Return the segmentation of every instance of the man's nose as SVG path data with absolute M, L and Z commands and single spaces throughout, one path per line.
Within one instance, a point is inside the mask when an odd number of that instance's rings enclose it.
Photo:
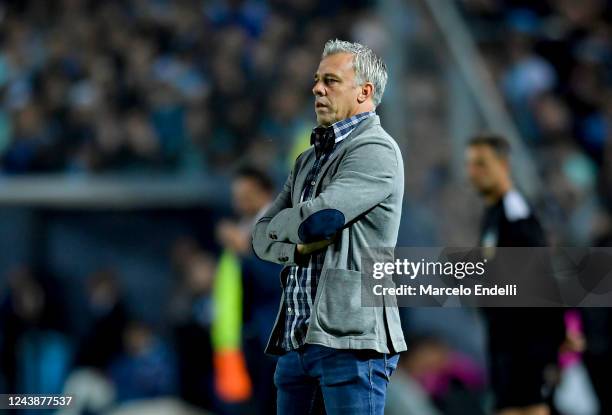
M 321 82 L 319 81 L 318 83 L 317 81 L 313 87 L 312 91 L 315 96 L 324 96 L 325 94 L 325 89 Z

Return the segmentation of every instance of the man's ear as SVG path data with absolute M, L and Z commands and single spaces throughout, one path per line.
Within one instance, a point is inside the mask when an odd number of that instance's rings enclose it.
M 367 82 L 360 87 L 360 92 L 357 98 L 360 104 L 366 101 L 367 101 L 368 98 L 372 98 L 373 94 L 373 90 L 374 88 L 372 83 Z

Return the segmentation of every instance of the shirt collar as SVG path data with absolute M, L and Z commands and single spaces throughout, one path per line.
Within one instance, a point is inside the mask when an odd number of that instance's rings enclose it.
M 319 126 L 313 129 L 311 137 L 311 145 L 315 145 L 315 150 L 318 158 L 322 153 L 330 151 L 334 145 L 338 143 L 348 136 L 357 126 L 360 122 L 369 117 L 375 115 L 375 111 L 370 111 L 357 114 L 344 120 L 341 120 L 327 127 Z
M 375 111 L 366 112 L 360 113 L 346 119 L 337 122 L 332 125 L 334 131 L 335 139 L 335 143 L 339 142 L 348 136 L 360 122 L 369 117 L 375 115 Z

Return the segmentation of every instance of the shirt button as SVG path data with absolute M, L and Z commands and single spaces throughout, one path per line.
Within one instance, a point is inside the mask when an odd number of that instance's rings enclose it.
M 313 186 L 317 183 L 313 180 L 313 182 L 312 180 L 310 184 Z
M 288 307 L 288 312 L 291 313 L 292 309 L 291 307 Z
M 293 279 L 294 278 L 293 275 L 290 275 L 290 279 Z

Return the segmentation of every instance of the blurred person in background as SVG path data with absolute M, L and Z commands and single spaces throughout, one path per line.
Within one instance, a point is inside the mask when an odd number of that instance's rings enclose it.
M 397 241 L 404 187 L 402 157 L 396 141 L 384 131 L 375 112 L 382 99 L 387 79 L 386 65 L 371 49 L 360 44 L 331 39 L 326 43 L 315 75 L 312 89 L 318 126 L 311 133 L 311 147 L 299 156 L 281 192 L 257 223 L 253 235 L 253 247 L 259 258 L 286 266 L 281 273 L 283 294 L 276 320 L 266 348 L 267 353 L 280 355 L 274 377 L 277 388 L 278 414 L 383 414 L 387 383 L 397 364 L 398 353 L 406 349 L 396 304 L 369 309 L 360 306 L 361 256 L 369 247 L 394 247 Z
M 128 317 L 124 300 L 115 269 L 111 267 L 105 267 L 94 272 L 87 278 L 86 285 L 87 310 L 89 321 L 85 333 L 76 340 L 76 348 L 72 365 L 72 369 L 64 385 L 63 393 L 74 396 L 75 401 L 73 407 L 64 410 L 61 415 L 69 415 L 83 411 L 96 414 L 108 409 L 114 404 L 116 391 L 109 377 L 109 370 L 112 362 L 119 357 L 123 349 L 123 343 L 122 334 L 126 328 Z
M 420 385 L 431 398 L 437 407 L 446 415 L 459 415 L 468 413 L 472 415 L 484 415 L 481 400 L 485 387 L 485 370 L 465 354 L 453 349 L 439 337 L 426 335 L 414 338 L 409 341 L 410 349 L 406 354 L 406 368 L 410 374 Z
M 563 315 L 561 309 L 537 308 L 500 308 L 490 307 L 484 310 L 488 325 L 490 379 L 495 397 L 495 404 L 499 415 L 547 415 L 551 413 L 547 402 L 551 392 L 545 375 L 546 369 L 555 364 L 559 349 L 564 339 Z M 510 146 L 505 138 L 490 133 L 473 137 L 469 142 L 466 152 L 466 165 L 469 180 L 485 201 L 486 210 L 482 220 L 479 245 L 484 248 L 507 247 L 545 247 L 547 243 L 544 233 L 537 218 L 524 198 L 513 185 L 510 168 Z M 542 392 L 548 387 L 547 396 Z
M 393 380 L 388 386 L 385 408 L 385 415 L 442 415 L 442 413 L 436 406 L 424 387 L 412 376 L 408 362 L 408 354 L 403 352 L 399 361 L 396 372 L 394 373 Z
M 60 156 L 53 148 L 58 145 L 51 136 L 51 132 L 45 125 L 43 112 L 39 105 L 32 103 L 15 112 L 13 137 L 13 141 L 6 147 L 1 161 L 5 172 L 12 173 L 40 172 L 50 169 L 57 168 L 58 164 L 54 157 Z
M 484 414 L 481 403 L 481 399 L 485 388 L 485 370 L 466 355 L 453 349 L 440 339 L 434 336 L 426 335 L 408 339 L 409 350 L 403 354 L 397 371 L 389 387 L 389 394 L 385 411 L 385 415 L 437 415 L 442 413 L 446 415 L 455 414 L 459 415 L 466 414 L 475 415 Z
M 10 271 L 8 277 L 8 290 L 0 305 L 0 369 L 4 379 L 6 393 L 60 393 L 72 358 L 72 351 L 65 333 L 65 318 L 61 292 L 57 290 L 58 284 L 48 276 L 40 276 L 28 266 L 18 266 Z
M 224 367 L 242 353 L 244 356 L 252 386 L 256 413 L 262 415 L 276 412 L 276 393 L 273 382 L 276 359 L 263 353 L 268 334 L 271 330 L 281 293 L 278 276 L 281 266 L 258 259 L 253 253 L 250 242 L 253 226 L 272 201 L 274 187 L 271 179 L 264 172 L 249 166 L 244 166 L 237 171 L 232 182 L 232 196 L 234 210 L 239 216 L 237 221 L 224 220 L 217 226 L 217 237 L 224 250 L 215 282 L 215 294 L 216 321 L 213 329 L 217 336 L 216 353 L 226 361 L 220 364 Z M 236 386 L 238 376 L 229 372 L 225 375 L 230 385 L 219 384 L 219 387 Z M 232 401 L 232 392 L 225 389 L 225 395 Z M 230 257 L 236 261 L 238 266 L 229 266 Z M 236 330 L 232 337 L 231 330 Z
M 121 353 L 111 363 L 108 373 L 116 391 L 116 398 L 118 403 L 134 400 L 151 398 L 164 397 L 176 394 L 178 389 L 175 357 L 162 339 L 153 330 L 148 324 L 137 320 L 131 320 L 120 335 L 123 341 Z
M 184 401 L 201 408 L 218 411 L 219 407 L 214 388 L 213 373 L 213 355 L 211 337 L 211 329 L 214 311 L 211 292 L 217 264 L 212 254 L 202 250 L 195 239 L 185 236 L 177 239 L 173 244 L 171 255 L 178 281 L 177 286 L 169 304 L 169 316 L 176 353 L 179 382 L 179 395 Z
M 128 316 L 119 284 L 114 269 L 110 268 L 96 271 L 90 276 L 87 282 L 87 289 L 88 311 L 92 322 L 88 326 L 88 330 L 80 341 L 75 358 L 74 366 L 93 368 L 105 372 L 111 361 L 117 357 L 122 349 L 122 340 L 120 335 L 124 330 Z

